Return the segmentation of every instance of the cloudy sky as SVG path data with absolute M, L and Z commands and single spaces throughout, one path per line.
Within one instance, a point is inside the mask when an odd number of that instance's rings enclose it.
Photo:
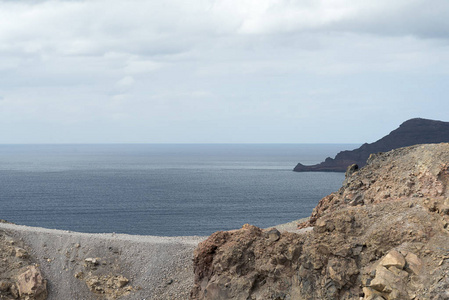
M 408 118 L 421 117 L 449 121 L 449 1 L 445 0 L 301 0 L 126 0 L 29 1 L 0 1 L 0 143 L 349 143 L 372 142 L 385 135 Z

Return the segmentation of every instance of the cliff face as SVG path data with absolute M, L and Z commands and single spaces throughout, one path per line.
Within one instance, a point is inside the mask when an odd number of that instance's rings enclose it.
M 377 299 L 449 299 L 449 144 L 429 144 L 397 149 L 390 152 L 371 156 L 363 169 L 349 168 L 345 180 L 340 190 L 322 199 L 314 210 L 309 221 L 300 225 L 300 231 L 279 233 L 276 229 L 264 230 L 247 224 L 240 230 L 214 233 L 196 249 L 194 258 L 195 286 L 191 293 L 191 299 Z
M 360 167 L 364 166 L 366 161 L 371 153 L 386 152 L 390 150 L 417 144 L 423 144 L 449 142 L 449 122 L 446 122 L 415 118 L 402 123 L 400 127 L 381 139 L 373 143 L 369 144 L 365 143 L 360 148 L 349 151 L 343 151 L 337 154 L 334 159 L 328 158 L 323 162 L 317 165 L 307 166 L 298 163 L 294 170 L 298 172 L 317 171 L 327 171 L 344 172 L 349 165 L 356 164 Z

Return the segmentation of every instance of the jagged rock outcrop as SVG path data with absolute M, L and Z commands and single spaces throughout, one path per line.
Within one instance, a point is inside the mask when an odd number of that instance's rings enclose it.
M 302 229 L 297 232 L 278 232 L 274 229 L 264 230 L 247 224 L 240 230 L 214 233 L 196 249 L 194 258 L 195 286 L 191 293 L 191 299 L 346 299 L 402 299 L 449 299 L 449 144 L 429 144 L 398 149 L 390 152 L 371 156 L 363 169 L 349 168 L 345 182 L 340 190 L 322 199 L 317 206 L 308 222 L 301 224 Z
M 308 166 L 298 163 L 294 170 L 298 172 L 320 171 L 335 172 L 344 172 L 349 165 L 356 164 L 360 167 L 363 167 L 370 154 L 374 153 L 391 151 L 390 150 L 417 144 L 423 144 L 449 142 L 449 122 L 444 122 L 419 118 L 415 118 L 404 122 L 395 130 L 381 139 L 371 144 L 366 143 L 357 149 L 349 151 L 342 151 L 337 154 L 335 158 L 326 158 L 324 162 L 316 165 Z

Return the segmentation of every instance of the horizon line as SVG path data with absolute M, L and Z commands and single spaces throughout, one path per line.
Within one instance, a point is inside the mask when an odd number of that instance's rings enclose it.
M 159 142 L 150 143 L 140 142 L 121 142 L 99 143 L 79 143 L 73 142 L 75 143 L 0 143 L 0 146 L 27 145 L 62 145 L 60 146 L 67 145 L 329 145 L 364 144 L 360 142 L 345 142 L 341 143 L 333 142 L 300 142 L 296 143 L 278 142 L 163 142 L 165 143 Z

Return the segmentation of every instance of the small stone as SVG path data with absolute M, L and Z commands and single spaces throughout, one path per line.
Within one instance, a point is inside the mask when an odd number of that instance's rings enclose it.
M 371 288 L 379 292 L 391 293 L 392 289 L 389 283 L 392 283 L 396 281 L 396 277 L 392 272 L 381 266 L 379 266 L 376 270 L 376 275 L 374 279 L 370 282 L 370 288 Z
M 408 277 L 408 273 L 405 271 L 396 267 L 390 267 L 388 270 L 390 271 L 398 277 L 401 278 L 406 278 Z
M 129 280 L 123 276 L 120 275 L 120 277 L 119 275 L 117 279 L 118 283 L 118 287 L 121 288 L 125 286 L 129 283 Z
M 96 258 L 87 258 L 84 260 L 86 265 L 97 265 L 99 264 L 99 260 Z
M 406 263 L 405 258 L 397 251 L 393 249 L 381 260 L 380 265 L 381 265 L 387 268 L 390 267 L 396 267 L 400 269 L 403 269 Z
M 79 248 L 80 246 L 79 242 L 78 244 L 77 242 L 74 246 L 76 247 L 74 248 Z
M 326 230 L 326 221 L 320 218 L 320 219 L 317 220 L 315 224 L 314 231 L 318 232 L 319 233 L 324 233 Z
M 273 228 L 266 232 L 267 239 L 271 242 L 274 242 L 278 240 L 279 240 L 281 234 L 280 233 L 276 228 Z
M 378 292 L 368 287 L 363 287 L 364 297 L 361 297 L 361 299 L 368 300 L 381 300 L 385 299 L 379 295 Z
M 322 218 L 321 218 L 317 220 L 315 224 L 314 231 L 318 233 L 323 233 L 327 231 L 332 232 L 334 229 L 335 231 L 335 226 L 330 220 L 326 220 Z
M 423 263 L 422 263 L 421 259 L 417 258 L 419 257 L 413 253 L 409 252 L 405 257 L 406 263 L 406 270 L 411 272 L 417 275 L 421 272 L 422 267 Z
M 21 248 L 17 247 L 15 249 L 15 256 L 18 258 L 26 258 L 28 257 L 28 253 L 26 252 L 27 251 Z

